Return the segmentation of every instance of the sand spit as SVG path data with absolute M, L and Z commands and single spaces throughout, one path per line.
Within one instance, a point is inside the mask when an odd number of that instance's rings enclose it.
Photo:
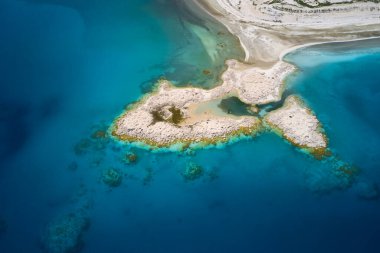
M 341 0 L 326 1 L 322 0 L 276 0 L 272 1 L 260 0 L 194 0 L 183 2 L 191 9 L 199 12 L 199 7 L 226 26 L 230 32 L 238 37 L 246 53 L 245 63 L 234 60 L 226 61 L 227 69 L 221 76 L 222 84 L 209 90 L 190 87 L 184 88 L 176 88 L 168 81 L 160 80 L 156 91 L 147 95 L 140 101 L 132 106 L 115 121 L 112 130 L 114 137 L 124 141 L 142 143 L 151 147 L 169 147 L 180 144 L 181 147 L 187 147 L 197 143 L 214 144 L 220 141 L 224 142 L 237 135 L 250 135 L 262 128 L 262 122 L 277 131 L 293 144 L 322 156 L 327 148 L 327 140 L 316 117 L 297 96 L 289 96 L 281 108 L 270 112 L 262 119 L 255 115 L 257 106 L 280 101 L 284 90 L 284 78 L 295 70 L 294 66 L 282 60 L 284 53 L 306 44 L 333 41 L 341 41 L 380 36 L 380 5 L 370 1 L 365 2 Z M 253 115 L 237 116 L 225 113 L 215 106 L 221 99 L 235 96 L 253 109 Z
M 323 150 L 327 148 L 327 139 L 323 132 L 318 120 L 312 111 L 308 108 L 306 106 L 299 97 L 292 95 L 287 98 L 283 106 L 276 110 L 270 112 L 265 116 L 264 120 L 268 125 L 277 130 L 288 140 L 293 144 L 299 147 L 311 149 L 311 151 L 318 150 Z
M 230 32 L 238 37 L 246 54 L 245 61 L 256 64 L 264 63 L 274 63 L 278 61 L 281 54 L 290 48 L 301 45 L 318 42 L 341 41 L 380 36 L 380 5 L 374 1 L 365 1 L 335 0 L 331 1 L 319 0 L 276 0 L 272 1 L 262 0 L 193 0 L 194 3 L 201 7 L 212 16 L 226 26 Z

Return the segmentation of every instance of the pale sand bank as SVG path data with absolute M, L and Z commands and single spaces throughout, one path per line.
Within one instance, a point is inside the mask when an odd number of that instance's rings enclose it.
M 337 40 L 344 41 L 372 37 L 380 35 L 380 4 L 368 1 L 354 2 L 343 0 L 336 0 L 327 2 L 322 0 L 314 1 L 302 1 L 304 6 L 292 0 L 278 0 L 274 1 L 256 0 L 192 0 L 199 6 L 227 27 L 230 32 L 238 37 L 246 54 L 245 60 L 254 64 L 271 63 L 278 61 L 283 52 L 293 47 L 310 43 L 328 42 Z M 310 8 L 304 5 L 311 5 Z
M 140 142 L 152 147 L 169 147 L 179 143 L 186 146 L 196 143 L 212 144 L 221 141 L 226 142 L 233 136 L 242 134 L 250 135 L 262 128 L 262 119 L 255 116 L 236 116 L 225 113 L 216 107 L 220 100 L 226 97 L 235 96 L 255 110 L 260 105 L 280 101 L 284 90 L 284 78 L 296 68 L 292 65 L 281 60 L 289 52 L 305 45 L 339 40 L 344 41 L 380 35 L 380 5 L 371 2 L 345 3 L 340 0 L 335 0 L 327 5 L 319 0 L 308 0 L 304 2 L 308 7 L 302 6 L 291 0 L 264 1 L 260 0 L 193 0 L 186 3 L 196 4 L 226 26 L 230 32 L 238 37 L 245 51 L 247 63 L 231 60 L 226 61 L 227 70 L 221 76 L 222 84 L 212 89 L 207 90 L 189 87 L 185 88 L 176 88 L 167 81 L 160 81 L 157 90 L 147 96 L 128 110 L 115 121 L 112 134 L 123 141 Z M 264 122 L 271 128 L 280 133 L 293 144 L 319 154 L 324 154 L 327 148 L 327 140 L 314 113 L 297 97 L 289 96 L 281 108 L 270 112 L 264 118 Z M 205 46 L 211 47 L 209 41 L 204 41 Z
M 253 105 L 260 105 L 280 101 L 284 88 L 284 80 L 286 76 L 295 70 L 294 66 L 288 63 L 281 61 L 266 69 L 244 64 L 234 60 L 230 60 L 226 62 L 228 68 L 222 75 L 223 84 L 222 86 L 234 88 L 242 102 Z
M 273 128 L 280 131 L 283 136 L 293 144 L 297 146 L 313 149 L 327 149 L 327 139 L 323 132 L 318 120 L 312 111 L 303 103 L 299 97 L 293 96 L 289 96 L 282 107 L 276 110 L 269 112 L 263 120 Z
M 263 69 L 244 64 L 234 60 L 230 60 L 226 62 L 228 69 L 222 74 L 222 84 L 210 90 L 189 87 L 185 88 L 175 88 L 169 81 L 161 80 L 156 92 L 149 95 L 120 117 L 115 124 L 114 136 L 124 140 L 135 141 L 140 141 L 152 146 L 169 146 L 174 143 L 185 142 L 213 142 L 228 139 L 229 136 L 253 132 L 258 129 L 260 120 L 253 116 L 236 116 L 224 113 L 214 106 L 210 106 L 200 114 L 199 108 L 214 101 L 226 97 L 236 96 L 243 102 L 250 105 L 257 105 L 280 101 L 284 87 L 284 77 L 295 69 L 292 65 L 282 61 L 267 69 Z
M 113 135 L 122 140 L 134 142 L 140 142 L 153 147 L 169 147 L 175 144 L 179 144 L 188 145 L 194 143 L 212 144 L 220 141 L 225 142 L 232 136 L 243 134 L 252 134 L 259 129 L 261 124 L 259 118 L 248 116 L 238 116 L 221 115 L 220 111 L 216 113 L 211 110 L 200 113 L 192 113 L 197 110 L 193 107 L 220 97 L 228 93 L 232 89 L 223 90 L 223 86 L 208 90 L 193 88 L 174 88 L 168 81 L 162 80 L 156 92 L 149 95 L 115 121 Z
M 284 87 L 283 80 L 287 74 L 294 70 L 293 66 L 282 61 L 267 69 L 263 69 L 247 65 L 231 59 L 227 64 L 228 68 L 222 76 L 223 83 L 219 86 L 209 90 L 189 87 L 185 88 L 175 88 L 169 81 L 161 80 L 155 92 L 148 95 L 117 119 L 114 126 L 113 135 L 122 140 L 133 142 L 140 142 L 153 147 L 168 147 L 180 143 L 186 146 L 193 143 L 213 144 L 227 141 L 233 136 L 244 134 L 251 135 L 262 129 L 261 121 L 258 117 L 250 115 L 244 116 L 236 116 L 223 112 L 217 105 L 223 98 L 235 96 L 248 105 L 252 106 L 280 101 Z M 305 127 L 299 129 L 304 132 L 293 143 L 306 148 L 315 148 L 324 147 L 314 133 L 315 129 Z M 304 106 L 294 109 L 301 104 L 293 104 L 294 120 L 300 119 L 297 123 L 306 123 L 311 120 L 306 116 L 312 115 L 311 111 Z M 279 126 L 286 136 L 293 136 L 293 121 L 287 120 L 283 124 L 289 124 L 289 128 Z M 318 125 L 318 120 L 313 116 L 314 123 Z M 287 101 L 284 111 L 286 111 L 289 106 Z M 272 125 L 278 123 L 274 119 Z M 303 115 L 306 110 L 309 114 Z M 283 112 L 279 108 L 278 112 Z

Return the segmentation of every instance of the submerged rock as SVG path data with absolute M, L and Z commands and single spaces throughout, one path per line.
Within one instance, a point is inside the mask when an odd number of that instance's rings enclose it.
M 82 155 L 86 154 L 89 150 L 91 146 L 91 140 L 87 139 L 82 139 L 74 146 L 74 150 L 75 154 L 79 156 Z
M 201 72 L 205 75 L 210 75 L 211 73 L 212 72 L 208 69 L 205 69 Z
M 325 161 L 323 165 L 319 169 L 316 168 L 312 170 L 307 170 L 306 175 L 306 184 L 309 189 L 313 192 L 320 194 L 326 194 L 336 190 L 343 190 L 351 187 L 355 180 L 355 179 L 359 172 L 358 168 L 352 165 L 343 162 L 334 158 Z
M 98 124 L 92 127 L 91 127 L 89 136 L 80 140 L 79 142 L 74 145 L 74 151 L 76 155 L 81 156 L 93 151 L 101 151 L 105 149 L 109 143 L 110 141 L 109 135 L 107 132 L 107 125 L 100 125 Z
M 128 152 L 125 157 L 128 164 L 129 163 L 133 163 L 137 162 L 138 157 L 137 154 L 136 154 L 132 152 Z
M 111 168 L 104 171 L 102 177 L 102 181 L 107 185 L 111 187 L 117 187 L 121 185 L 123 177 L 123 175 L 121 171 L 117 169 Z
M 199 165 L 192 163 L 191 163 L 187 165 L 185 169 L 182 173 L 183 178 L 187 181 L 193 181 L 202 177 L 204 173 L 204 168 Z
M 44 248 L 45 252 L 52 253 L 69 253 L 78 252 L 83 246 L 83 242 L 82 237 L 84 232 L 88 229 L 90 224 L 89 220 L 83 213 L 82 211 L 70 213 L 58 218 L 49 224 L 48 225 L 44 234 L 43 233 L 42 241 Z
M 94 139 L 103 139 L 107 137 L 107 132 L 104 130 L 98 130 L 96 131 L 90 136 Z

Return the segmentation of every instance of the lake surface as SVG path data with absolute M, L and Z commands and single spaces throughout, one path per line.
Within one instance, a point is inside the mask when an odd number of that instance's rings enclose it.
M 2 90 L 0 96 L 0 252 L 65 252 L 56 245 L 66 245 L 78 229 L 82 236 L 77 248 L 81 252 L 174 252 L 380 252 L 380 203 L 376 195 L 380 181 L 380 52 L 378 41 L 318 46 L 298 50 L 285 58 L 298 66 L 299 71 L 288 78 L 289 91 L 302 97 L 319 118 L 326 132 L 332 152 L 332 158 L 319 161 L 298 150 L 273 133 L 264 133 L 254 139 L 245 139 L 223 147 L 198 150 L 190 154 L 172 153 L 154 153 L 113 141 L 102 134 L 126 106 L 150 90 L 156 79 L 164 76 L 180 86 L 189 83 L 196 86 L 213 87 L 223 69 L 223 59 L 244 57 L 235 40 L 220 25 L 194 17 L 172 1 L 132 0 L 65 1 L 61 0 L 5 1 L 0 2 L 0 82 Z M 61 217 L 71 217 L 60 232 L 63 241 L 49 240 L 47 232 Z M 104 183 L 104 176 L 111 167 L 122 174 L 122 183 L 115 188 Z M 190 181 L 183 176 L 190 163 L 199 165 L 204 169 L 196 179 Z M 348 164 L 356 169 L 351 171 L 338 171 L 337 164 Z M 137 154 L 137 162 L 126 163 L 125 155 Z M 86 221 L 84 227 L 72 221 Z

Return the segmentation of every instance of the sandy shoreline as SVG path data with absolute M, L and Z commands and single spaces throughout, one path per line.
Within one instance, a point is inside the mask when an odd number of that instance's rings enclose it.
M 257 14 L 262 8 L 250 6 L 251 0 L 192 0 L 184 3 L 195 12 L 200 8 L 206 13 L 221 23 L 234 35 L 238 37 L 246 54 L 245 63 L 234 60 L 225 61 L 227 68 L 221 75 L 222 83 L 210 90 L 189 87 L 179 88 L 172 86 L 170 82 L 165 80 L 160 81 L 156 92 L 147 95 L 131 109 L 126 111 L 114 122 L 112 133 L 116 138 L 133 143 L 143 143 L 151 147 L 168 148 L 179 145 L 181 149 L 190 147 L 200 143 L 207 144 L 215 144 L 219 142 L 228 142 L 232 137 L 242 135 L 251 136 L 264 128 L 277 132 L 294 145 L 307 150 L 311 153 L 325 154 L 327 148 L 327 138 L 317 118 L 300 97 L 294 96 L 288 97 L 282 107 L 274 111 L 265 112 L 262 116 L 255 115 L 237 116 L 222 112 L 214 105 L 229 97 L 235 97 L 249 107 L 255 110 L 256 106 L 280 101 L 285 87 L 284 81 L 287 76 L 296 69 L 293 65 L 284 61 L 285 55 L 298 49 L 310 46 L 331 43 L 366 40 L 380 37 L 380 22 L 373 24 L 373 18 L 380 14 L 380 10 L 370 17 L 367 24 L 365 18 L 346 15 L 351 13 L 349 6 L 338 6 L 343 12 L 338 14 L 347 22 L 346 26 L 337 26 L 333 23 L 318 24 L 315 30 L 308 30 L 312 22 L 298 27 L 293 22 L 278 24 L 278 20 L 267 20 L 263 22 L 250 14 Z M 283 6 L 271 6 L 256 0 L 266 8 L 276 9 Z M 356 26 L 351 26 L 351 22 L 361 21 L 360 29 Z M 295 18 L 288 15 L 283 21 L 291 21 Z M 312 11 L 315 17 L 320 18 L 320 12 Z M 366 3 L 363 12 L 370 11 Z M 268 24 L 274 25 L 272 30 L 268 29 Z M 281 0 L 287 6 L 289 0 Z M 241 5 L 248 9 L 242 10 Z M 303 13 L 300 17 L 307 17 Z M 290 31 L 291 35 L 285 33 Z
M 302 45 L 298 45 L 287 49 L 282 52 L 279 56 L 280 60 L 284 60 L 284 59 L 288 54 L 292 53 L 297 50 L 306 48 L 314 46 L 323 45 L 327 44 L 326 45 L 338 43 L 347 43 L 364 41 L 378 39 L 380 39 L 380 36 L 372 36 L 374 37 L 362 38 L 347 40 L 341 40 L 329 41 L 319 42 L 307 43 Z
M 244 12 L 242 6 L 241 12 L 233 7 L 233 4 L 243 6 L 244 3 L 251 5 L 249 0 L 236 1 L 230 0 L 191 0 L 196 6 L 213 17 L 225 26 L 234 35 L 238 37 L 246 54 L 245 61 L 257 65 L 259 64 L 264 65 L 275 62 L 282 59 L 285 54 L 298 48 L 310 45 L 315 45 L 323 43 L 352 41 L 380 37 L 380 10 L 374 12 L 376 17 L 360 17 L 369 13 L 371 11 L 364 11 L 361 13 L 350 12 L 346 13 L 342 13 L 342 22 L 337 24 L 334 19 L 323 22 L 317 21 L 306 24 L 302 24 L 302 22 L 291 22 L 285 18 L 280 24 L 277 20 L 263 20 L 249 16 L 251 9 Z M 312 18 L 326 18 L 326 15 L 320 14 Z M 253 10 L 252 14 L 258 14 L 259 10 Z M 266 9 L 273 6 L 263 4 Z M 344 4 L 339 4 L 339 6 L 344 6 Z M 323 7 L 322 10 L 329 7 Z M 361 5 L 366 5 L 366 2 Z M 298 16 L 303 17 L 303 14 Z M 292 15 L 297 16 L 297 14 Z

